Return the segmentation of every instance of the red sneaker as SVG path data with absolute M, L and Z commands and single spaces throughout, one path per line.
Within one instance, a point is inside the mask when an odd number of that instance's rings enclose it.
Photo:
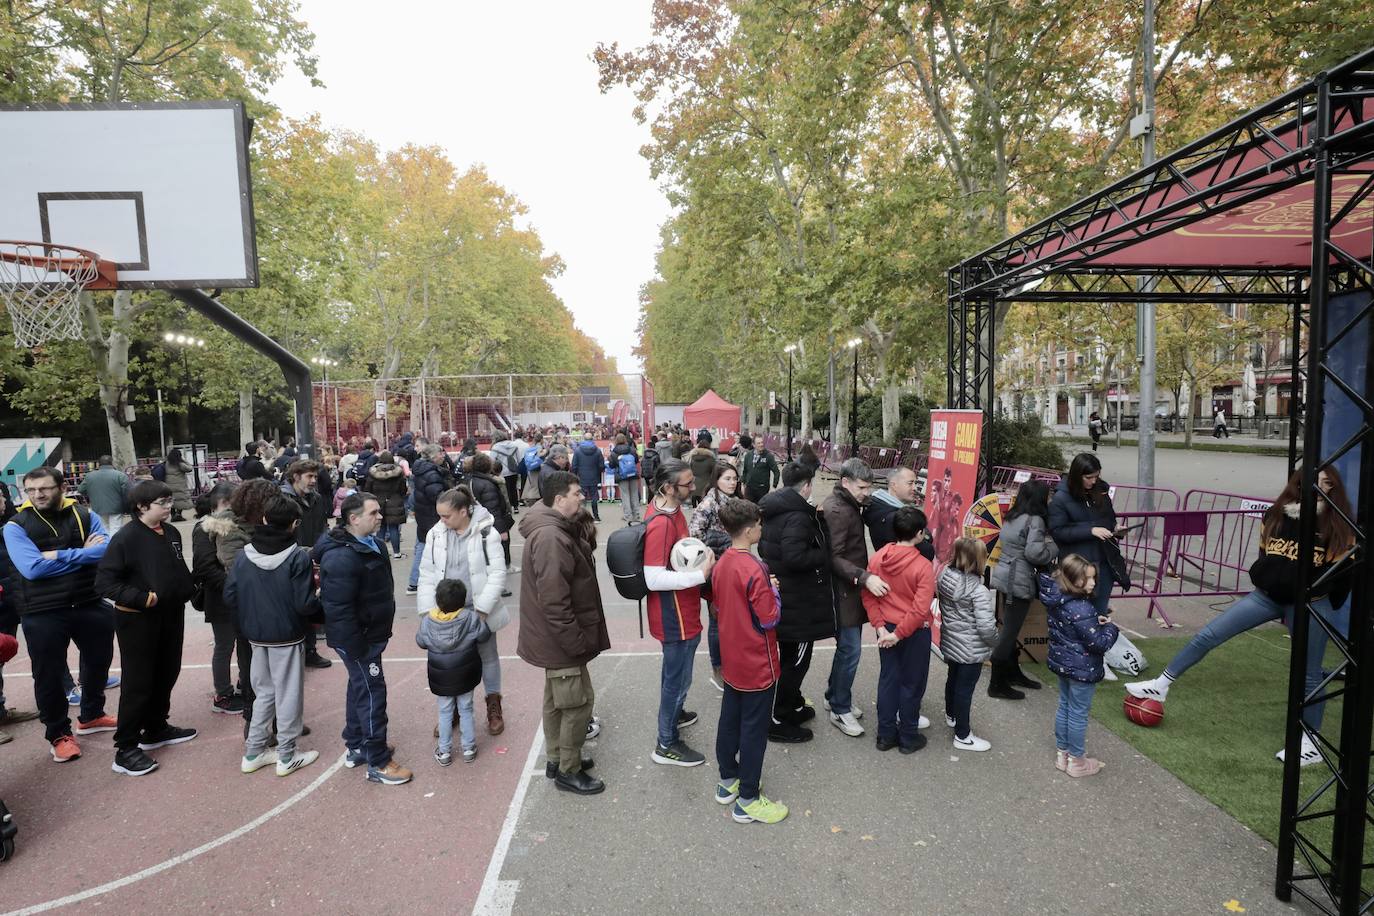
M 74 730 L 77 735 L 87 735 L 102 732 L 108 732 L 117 730 L 117 719 L 109 715 L 103 715 L 87 722 L 77 721 Z
M 51 751 L 54 762 L 67 762 L 81 757 L 81 752 L 78 743 L 71 735 L 63 735 L 52 742 Z

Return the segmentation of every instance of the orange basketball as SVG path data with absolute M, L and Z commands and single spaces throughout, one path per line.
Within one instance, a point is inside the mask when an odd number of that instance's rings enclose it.
M 1149 698 L 1137 698 L 1127 693 L 1124 701 L 1123 710 L 1127 718 L 1135 724 L 1145 727 L 1155 727 L 1164 720 L 1164 705 L 1157 700 Z

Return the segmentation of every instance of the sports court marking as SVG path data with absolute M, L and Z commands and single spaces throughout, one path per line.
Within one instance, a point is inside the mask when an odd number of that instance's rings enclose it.
M 519 885 L 519 881 L 502 881 L 499 877 L 508 853 L 531 780 L 536 775 L 542 778 L 544 774 L 542 768 L 535 772 L 533 765 L 545 740 L 542 720 L 536 731 L 522 768 L 517 789 L 510 803 L 480 890 L 472 911 L 475 916 L 506 916 L 511 912 Z
M 44 912 L 97 897 L 130 885 L 185 863 L 247 834 L 291 808 L 314 792 L 343 767 L 345 756 L 341 756 L 309 785 L 258 817 L 236 829 L 191 850 L 139 871 L 104 884 L 73 894 L 3 914 L 3 916 L 27 916 Z

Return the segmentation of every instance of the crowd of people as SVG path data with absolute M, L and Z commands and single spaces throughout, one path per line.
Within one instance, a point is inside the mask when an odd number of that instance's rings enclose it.
M 1080 453 L 1055 491 L 1035 479 L 1022 485 L 1003 525 L 991 585 L 1005 600 L 1000 622 L 988 587 L 986 545 L 967 536 L 932 544 L 912 469 L 898 466 L 879 489 L 872 469 L 857 457 L 841 464 L 833 491 L 818 506 L 813 491 L 817 468 L 804 459 L 783 464 L 748 434 L 721 453 L 705 430 L 692 438 L 665 427 L 641 445 L 631 429 L 615 430 L 605 452 L 588 429 L 576 445 L 500 433 L 485 451 L 470 439 L 457 455 L 411 433 L 384 449 L 371 440 L 320 461 L 248 442 L 235 481 L 220 481 L 198 498 L 189 558 L 173 521 L 181 503 L 170 473 L 129 481 L 104 458 L 79 486 L 89 507 L 66 495 L 62 472 L 42 466 L 23 476 L 23 505 L 3 508 L 3 633 L 24 627 L 37 709 L 51 757 L 61 764 L 83 756 L 78 737 L 114 731 L 113 772 L 142 777 L 161 765 L 149 752 L 194 740 L 198 731 L 172 722 L 171 694 L 180 674 L 187 603 L 203 613 L 213 632 L 211 709 L 243 718 L 243 774 L 270 766 L 283 777 L 318 760 L 319 751 L 305 748 L 305 671 L 333 665 L 317 648 L 320 635 L 346 671 L 344 763 L 384 786 L 411 780 L 389 740 L 384 657 L 395 628 L 397 577 L 407 575 L 435 702 L 435 763 L 465 762 L 478 756 L 475 690 L 482 686 L 488 735 L 505 730 L 498 639 L 510 622 L 511 530 L 522 536 L 517 655 L 542 672 L 546 772 L 560 790 L 589 795 L 605 791 L 583 746 L 600 731 L 589 662 L 611 646 L 596 572 L 600 489 L 608 471 L 618 484 L 624 523 L 641 528 L 648 627 L 663 653 L 652 762 L 689 769 L 707 761 L 684 737 L 701 716 L 687 707 L 696 652 L 705 632 L 714 686 L 723 694 L 716 740 L 716 799 L 740 822 L 777 823 L 788 808 L 762 794 L 762 770 L 767 742 L 809 742 L 818 713 L 804 690 L 817 641 L 836 640 L 820 711 L 845 736 L 867 733 L 854 689 L 866 627 L 879 647 L 874 747 L 911 755 L 926 746 L 930 721 L 923 713 L 935 634 L 946 671 L 942 711 L 954 751 L 985 752 L 992 742 L 973 731 L 974 701 L 983 666 L 992 663 L 988 697 L 1014 701 L 1043 686 L 1018 667 L 1018 638 L 1033 598 L 1048 610 L 1048 667 L 1058 680 L 1055 766 L 1072 777 L 1091 776 L 1103 767 L 1086 750 L 1087 713 L 1118 631 L 1111 619 L 1110 590 L 1122 576 L 1112 551 L 1121 534 L 1097 458 Z M 1126 685 L 1132 695 L 1164 701 L 1176 680 L 1221 641 L 1267 620 L 1292 620 L 1299 476 L 1294 477 L 1264 519 L 1260 558 L 1250 573 L 1257 590 L 1211 623 L 1154 679 Z M 1330 510 L 1319 516 L 1319 572 L 1350 549 L 1349 505 L 1338 475 L 1328 468 L 1319 477 Z M 692 536 L 709 548 L 699 569 L 674 569 L 673 547 Z M 1348 586 L 1331 576 L 1317 612 L 1335 618 Z M 123 678 L 115 715 L 105 703 L 115 642 Z M 79 651 L 78 712 L 72 724 L 68 645 Z M 407 571 L 399 530 L 413 512 L 417 534 Z M 0 703 L 0 725 L 34 716 Z M 1319 678 L 1322 641 L 1316 640 L 1307 679 Z M 1303 763 L 1317 753 L 1304 738 Z

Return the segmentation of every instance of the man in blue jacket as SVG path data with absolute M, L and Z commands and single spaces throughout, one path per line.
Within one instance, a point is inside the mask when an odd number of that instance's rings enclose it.
M 360 492 L 346 498 L 341 505 L 340 524 L 322 537 L 313 549 L 313 558 L 320 568 L 320 599 L 324 609 L 326 641 L 337 652 L 348 674 L 348 683 L 343 738 L 346 748 L 346 767 L 367 764 L 367 780 L 387 785 L 399 785 L 409 782 L 413 773 L 397 764 L 387 743 L 386 683 L 381 658 L 391 635 L 395 612 L 394 589 L 390 558 L 375 537 L 382 523 L 381 505 L 374 495 Z
M 113 612 L 100 602 L 95 590 L 96 567 L 104 555 L 108 539 L 99 517 L 63 495 L 63 474 L 52 467 L 38 467 L 23 476 L 23 489 L 28 499 L 3 529 L 8 558 L 16 574 L 11 576 L 32 667 L 36 703 L 54 761 L 64 763 L 82 756 L 67 712 L 68 706 L 63 684 L 69 642 L 76 642 L 80 652 L 81 710 L 75 731 L 80 735 L 116 730 L 116 719 L 105 714 L 104 690 L 113 654 L 114 630 Z
M 583 433 L 583 439 L 573 451 L 571 463 L 572 472 L 577 474 L 582 492 L 594 519 L 599 522 L 599 492 L 606 466 L 606 458 L 594 440 L 592 431 Z

